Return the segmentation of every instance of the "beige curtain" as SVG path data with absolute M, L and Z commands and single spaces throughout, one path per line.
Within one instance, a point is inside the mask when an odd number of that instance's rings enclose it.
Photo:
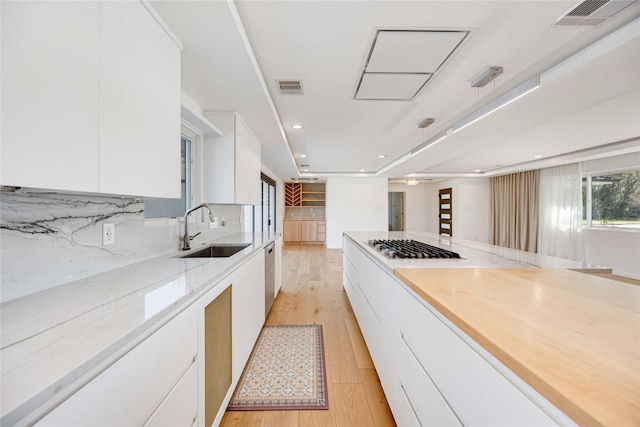
M 540 174 L 538 170 L 491 177 L 491 194 L 492 232 L 494 245 L 533 252 L 537 251 L 539 199 L 539 190 Z

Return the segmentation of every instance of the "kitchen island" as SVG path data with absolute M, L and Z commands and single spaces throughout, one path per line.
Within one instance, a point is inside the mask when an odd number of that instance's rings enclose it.
M 197 246 L 188 252 L 179 251 L 13 300 L 0 305 L 1 327 L 0 352 L 1 364 L 1 425 L 29 425 L 42 419 L 59 405 L 64 405 L 82 390 L 136 352 L 138 348 L 154 340 L 154 347 L 142 359 L 144 367 L 133 364 L 122 376 L 127 387 L 125 394 L 113 380 L 107 385 L 111 394 L 104 393 L 98 401 L 85 402 L 85 409 L 96 413 L 118 414 L 123 423 L 132 424 L 124 404 L 131 404 L 140 416 L 135 423 L 141 424 L 151 416 L 150 408 L 160 406 L 168 399 L 166 394 L 174 386 L 168 381 L 160 387 L 151 381 L 170 377 L 175 374 L 175 381 L 188 374 L 191 381 L 201 369 L 202 350 L 203 320 L 199 304 L 206 295 L 219 295 L 233 283 L 236 290 L 253 295 L 252 301 L 241 300 L 236 293 L 234 304 L 242 304 L 252 312 L 238 327 L 245 327 L 251 318 L 251 336 L 245 333 L 246 341 L 256 337 L 264 320 L 264 290 L 264 248 L 281 236 L 273 233 L 235 233 Z M 181 258 L 213 243 L 218 244 L 247 244 L 246 248 L 228 258 Z M 193 381 L 187 394 L 194 413 L 202 411 Z M 116 409 L 108 401 L 113 395 L 123 403 Z M 234 363 L 234 380 L 245 363 Z M 130 402 L 124 397 L 126 393 L 133 393 L 138 397 Z M 144 381 L 137 382 L 133 377 L 145 371 Z M 253 342 L 247 342 L 242 345 L 251 349 Z M 81 418 L 74 418 L 76 424 L 82 424 Z M 242 341 L 234 337 L 234 346 Z M 162 340 L 153 338 L 162 335 Z
M 451 425 L 474 424 L 509 425 L 638 425 L 640 421 L 640 287 L 567 270 L 595 271 L 600 267 L 525 253 L 421 233 L 345 233 L 344 285 L 377 369 L 391 408 L 398 423 Z M 429 260 L 388 259 L 366 244 L 369 239 L 390 238 L 411 238 L 459 252 L 461 259 Z

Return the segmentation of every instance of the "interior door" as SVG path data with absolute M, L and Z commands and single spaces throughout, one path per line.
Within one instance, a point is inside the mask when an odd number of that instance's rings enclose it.
M 404 231 L 404 192 L 389 192 L 389 231 Z

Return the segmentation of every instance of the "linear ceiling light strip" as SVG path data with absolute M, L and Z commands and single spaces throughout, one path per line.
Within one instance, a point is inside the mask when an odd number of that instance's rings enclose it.
M 482 106 L 473 112 L 457 122 L 452 127 L 452 132 L 455 133 L 474 123 L 491 114 L 512 103 L 540 87 L 540 80 L 539 76 L 536 76 L 529 80 Z

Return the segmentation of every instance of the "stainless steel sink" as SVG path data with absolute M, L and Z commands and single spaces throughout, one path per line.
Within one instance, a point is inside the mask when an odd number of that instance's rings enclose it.
M 178 257 L 185 258 L 222 258 L 229 257 L 246 248 L 251 244 L 218 244 L 216 245 L 212 245 L 207 247 Z

